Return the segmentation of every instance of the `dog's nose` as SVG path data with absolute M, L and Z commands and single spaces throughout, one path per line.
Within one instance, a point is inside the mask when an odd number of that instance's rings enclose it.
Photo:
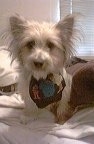
M 42 68 L 43 64 L 43 62 L 34 62 L 35 67 L 40 68 Z

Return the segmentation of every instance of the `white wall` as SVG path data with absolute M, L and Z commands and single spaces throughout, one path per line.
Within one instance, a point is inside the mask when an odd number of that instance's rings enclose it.
M 58 1 L 60 0 L 0 0 L 0 30 L 1 32 L 3 28 L 4 28 L 7 23 L 7 18 L 8 20 L 9 16 L 14 14 L 17 13 L 27 18 L 27 19 L 31 19 L 40 21 L 44 21 L 55 22 L 59 20 L 59 10 L 58 6 L 59 8 Z M 0 45 L 2 45 L 2 41 L 0 38 Z

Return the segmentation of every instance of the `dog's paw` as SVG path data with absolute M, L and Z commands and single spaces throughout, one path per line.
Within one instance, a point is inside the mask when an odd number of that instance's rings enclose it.
M 28 117 L 23 115 L 21 115 L 20 118 L 20 123 L 23 124 L 27 124 L 28 122 Z
M 21 123 L 24 124 L 29 124 L 27 123 L 32 122 L 38 120 L 38 115 L 37 114 L 33 114 L 31 115 L 27 116 L 29 115 L 21 115 L 20 120 Z

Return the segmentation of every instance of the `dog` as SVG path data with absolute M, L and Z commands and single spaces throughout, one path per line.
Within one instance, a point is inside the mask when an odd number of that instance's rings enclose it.
M 20 93 L 25 104 L 25 115 L 24 119 L 22 116 L 22 121 L 26 123 L 29 119 L 34 120 L 38 119 L 40 114 L 44 112 L 47 116 L 46 111 L 50 111 L 55 114 L 54 115 L 55 122 L 59 122 L 64 123 L 71 115 L 72 117 L 72 110 L 68 103 L 68 102 L 70 98 L 70 83 L 72 83 L 68 81 L 68 77 L 71 77 L 66 74 L 66 72 L 64 66 L 68 58 L 73 54 L 74 50 L 74 44 L 73 40 L 77 38 L 78 37 L 76 31 L 77 33 L 75 26 L 76 18 L 75 14 L 71 14 L 67 16 L 62 20 L 55 24 L 47 22 L 43 22 L 29 21 L 22 17 L 22 16 L 17 15 L 11 16 L 9 20 L 10 24 L 10 30 L 9 30 L 12 36 L 9 48 L 10 53 L 11 51 L 12 59 L 17 59 L 19 63 L 20 74 L 19 79 L 19 93 Z

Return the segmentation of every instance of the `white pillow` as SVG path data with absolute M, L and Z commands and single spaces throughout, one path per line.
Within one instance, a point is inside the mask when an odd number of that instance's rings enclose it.
M 1 48 L 0 46 L 0 87 L 7 86 L 12 84 L 17 83 L 18 77 L 17 67 L 17 63 L 15 62 L 11 63 L 11 59 L 10 54 L 7 50 L 3 50 L 7 47 L 6 46 L 2 46 Z

